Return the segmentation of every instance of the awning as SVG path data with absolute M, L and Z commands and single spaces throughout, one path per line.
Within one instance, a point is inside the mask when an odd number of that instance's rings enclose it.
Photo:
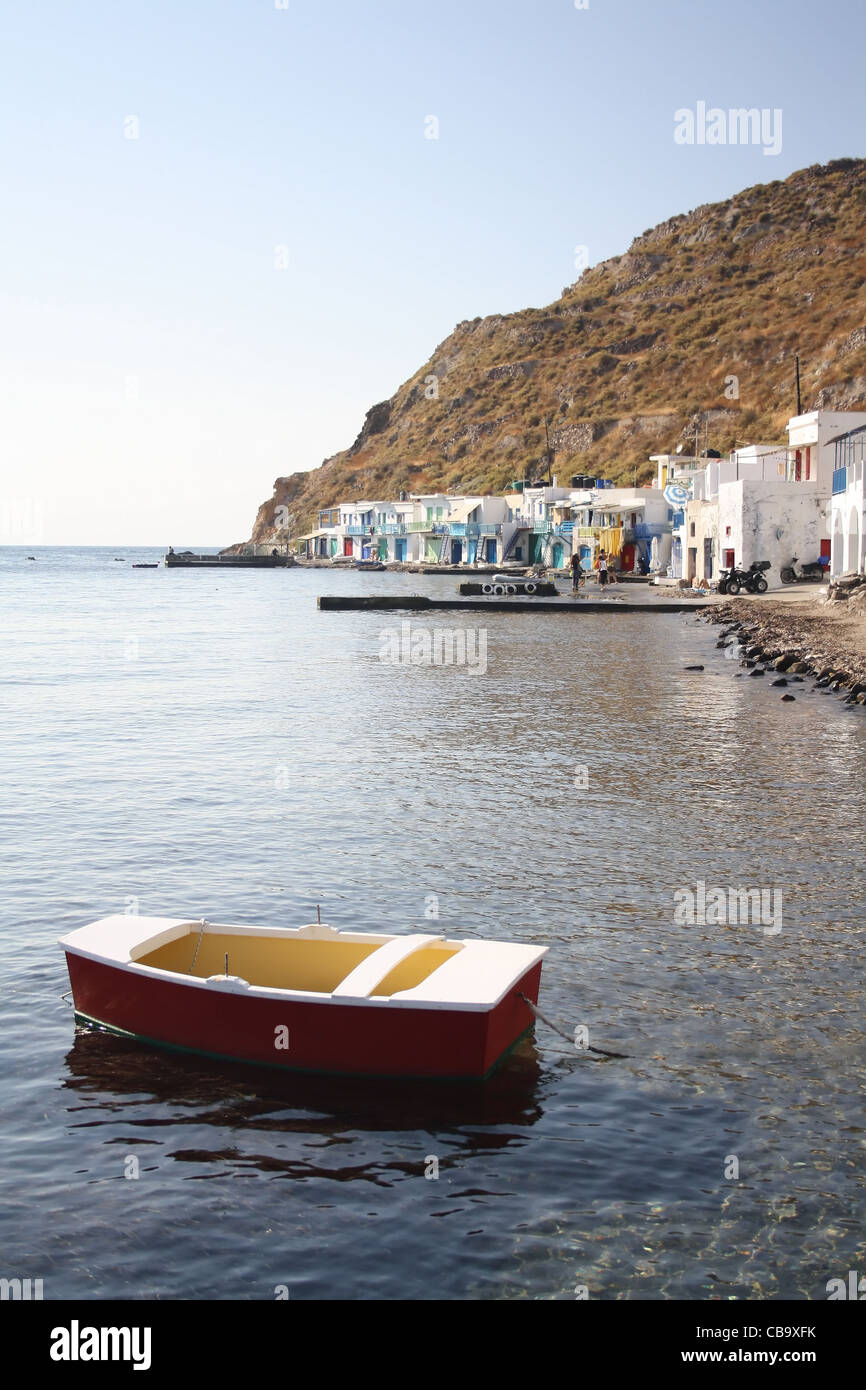
M 471 513 L 480 507 L 482 498 L 475 499 L 477 500 L 462 503 L 449 513 L 448 521 L 456 523 L 464 523 L 468 521 Z

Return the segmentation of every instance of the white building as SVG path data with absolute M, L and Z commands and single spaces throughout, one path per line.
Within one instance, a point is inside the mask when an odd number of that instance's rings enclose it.
M 727 459 L 703 459 L 701 469 L 674 469 L 672 479 L 689 493 L 676 527 L 672 553 L 673 576 L 717 582 L 720 569 L 749 568 L 753 561 L 770 561 L 766 577 L 770 588 L 781 586 L 780 572 L 795 556 L 803 562 L 830 556 L 830 501 L 833 467 L 832 429 L 840 420 L 866 423 L 866 417 L 834 412 L 815 412 L 788 421 L 789 445 L 757 444 L 734 450 Z
M 787 476 L 789 481 L 796 482 L 817 481 L 820 492 L 829 499 L 832 492 L 832 476 L 835 464 L 835 440 L 841 435 L 866 425 L 866 412 L 842 412 L 818 410 L 790 419 L 787 426 L 789 440 Z
M 827 529 L 827 501 L 814 483 L 800 486 L 783 479 L 742 479 L 724 484 L 719 488 L 718 504 L 719 564 L 724 568 L 738 567 L 748 569 L 753 561 L 769 561 L 770 569 L 764 574 L 770 588 L 781 587 L 780 572 L 795 556 L 802 561 L 815 561 L 824 553 L 829 540 Z
M 670 560 L 673 511 L 660 488 L 654 487 L 626 487 L 606 486 L 591 490 L 573 490 L 570 499 L 573 523 L 572 542 L 573 552 L 579 554 L 584 569 L 592 568 L 600 550 L 604 550 L 622 572 L 629 573 L 636 570 L 655 571 L 667 568 Z
M 832 478 L 831 517 L 831 571 L 834 576 L 845 573 L 866 572 L 866 486 L 863 481 L 866 470 L 866 426 L 860 425 L 834 439 L 834 470 Z

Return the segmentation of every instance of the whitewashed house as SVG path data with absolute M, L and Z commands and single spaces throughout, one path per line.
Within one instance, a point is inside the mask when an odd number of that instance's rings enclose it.
M 748 568 L 755 561 L 768 561 L 767 581 L 770 588 L 781 586 L 780 571 L 795 556 L 805 561 L 829 554 L 829 492 L 831 471 L 827 466 L 826 440 L 822 438 L 823 455 L 818 446 L 817 420 L 808 416 L 808 436 L 815 439 L 811 446 L 800 437 L 796 445 L 754 444 L 732 451 L 728 458 L 701 460 L 702 467 L 675 475 L 675 481 L 687 487 L 690 494 L 676 527 L 672 562 L 675 577 L 716 583 L 721 569 Z
M 573 490 L 570 497 L 573 525 L 572 542 L 573 552 L 579 554 L 584 570 L 593 568 L 601 548 L 624 574 L 644 569 L 656 571 L 667 568 L 670 561 L 673 511 L 659 487 L 619 487 L 607 484 L 603 487 Z
M 832 478 L 831 513 L 831 572 L 834 576 L 846 573 L 866 572 L 866 485 L 863 478 L 866 473 L 866 426 L 862 425 L 845 432 L 834 440 L 834 470 Z

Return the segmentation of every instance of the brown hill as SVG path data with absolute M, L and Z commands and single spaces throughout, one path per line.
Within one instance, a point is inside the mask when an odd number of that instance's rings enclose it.
M 284 506 L 292 516 L 292 535 L 311 529 L 318 509 L 341 500 L 390 498 L 402 491 L 500 492 L 514 479 L 539 473 L 547 418 L 560 481 L 575 473 L 603 474 L 619 481 L 645 480 L 651 471 L 647 456 L 696 437 L 723 451 L 740 442 L 781 440 L 786 419 L 796 411 L 795 352 L 801 353 L 802 408 L 865 408 L 866 390 L 866 160 L 842 158 L 672 218 L 635 239 L 626 253 L 589 269 L 549 307 L 463 321 L 390 400 L 373 405 L 354 444 L 314 470 L 276 479 L 274 494 L 259 510 L 252 537 L 260 542 L 273 537 L 276 508 Z

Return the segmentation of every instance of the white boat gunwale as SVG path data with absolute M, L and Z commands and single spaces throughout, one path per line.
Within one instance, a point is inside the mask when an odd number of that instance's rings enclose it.
M 131 917 L 119 914 L 99 920 L 57 939 L 67 952 L 126 973 L 187 987 L 260 999 L 357 1008 L 362 1007 L 486 1013 L 496 1008 L 519 980 L 543 958 L 549 948 L 474 939 L 343 931 L 320 922 L 294 928 L 238 926 L 185 919 Z M 351 970 L 331 993 L 255 985 L 232 975 L 203 977 L 142 964 L 134 955 L 144 955 L 186 935 L 194 936 L 197 929 L 219 935 L 270 936 L 379 944 L 378 948 Z M 376 976 L 369 988 L 375 988 L 398 960 L 432 943 L 460 948 L 416 987 L 388 996 L 341 992 L 349 982 Z M 406 943 L 402 953 L 396 949 L 372 967 L 373 960 L 392 943 Z

